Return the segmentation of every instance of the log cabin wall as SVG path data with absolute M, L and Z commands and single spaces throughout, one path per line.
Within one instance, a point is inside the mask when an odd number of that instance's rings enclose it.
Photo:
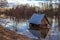
M 39 30 L 39 25 L 34 24 L 30 23 L 29 26 L 30 28 L 29 29 L 35 30 Z
M 44 17 L 43 20 L 42 19 L 40 26 L 39 24 L 39 29 L 41 33 L 42 37 L 44 37 L 44 39 L 47 34 L 49 30 L 48 26 L 48 22 Z
M 48 20 L 44 17 L 41 22 L 40 24 L 42 24 L 46 26 L 47 28 L 49 23 Z

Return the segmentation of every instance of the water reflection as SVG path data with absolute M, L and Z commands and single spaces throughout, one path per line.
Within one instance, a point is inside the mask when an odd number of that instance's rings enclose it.
M 58 29 L 58 19 L 55 18 L 55 15 L 52 21 L 52 26 L 47 35 L 46 40 L 60 40 L 59 35 L 60 37 L 60 33 Z
M 30 32 L 31 31 L 27 29 L 29 29 L 29 25 L 28 21 L 19 21 L 18 23 L 15 21 L 11 19 L 7 18 L 3 19 L 5 18 L 0 18 L 0 24 L 4 27 L 11 30 L 15 30 L 16 28 L 16 32 L 19 34 L 25 35 L 30 38 L 38 39 L 39 38 L 35 36 Z M 58 18 L 56 22 L 55 18 L 53 18 L 52 26 L 48 33 L 46 37 L 46 40 L 59 40 L 60 38 L 60 32 L 58 30 Z M 33 32 L 36 33 L 37 35 L 37 32 Z M 16 25 L 16 23 L 17 23 L 17 24 Z
M 0 18 L 2 19 L 0 19 L 0 24 L 4 27 L 11 30 L 15 30 L 16 28 L 17 33 L 20 34 L 25 35 L 30 38 L 39 39 L 33 35 L 28 29 L 29 29 L 29 25 L 28 21 L 18 21 L 20 22 L 16 24 L 16 21 L 10 20 L 9 18 L 5 19 Z

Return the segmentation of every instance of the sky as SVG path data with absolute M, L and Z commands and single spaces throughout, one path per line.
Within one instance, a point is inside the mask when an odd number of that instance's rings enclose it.
M 30 1 L 28 2 L 37 1 L 43 1 L 44 2 L 48 0 L 6 0 L 9 2 L 21 2 L 19 1 L 24 2 Z M 52 1 L 54 2 L 56 1 L 54 0 Z M 56 0 L 57 3 L 58 0 Z
M 19 5 L 22 4 L 26 4 L 27 3 L 31 5 L 34 4 L 38 5 L 41 1 L 42 2 L 44 3 L 48 1 L 46 0 L 7 0 L 8 2 L 9 3 L 14 5 L 19 4 Z M 55 3 L 55 1 L 52 2 Z M 56 2 L 58 2 L 57 0 Z

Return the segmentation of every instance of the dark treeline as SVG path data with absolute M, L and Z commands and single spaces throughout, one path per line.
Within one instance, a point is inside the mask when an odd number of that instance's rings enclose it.
M 11 8 L 13 9 L 7 10 L 4 12 L 0 12 L 0 14 L 4 13 L 5 15 L 9 16 L 9 17 L 14 19 L 15 16 L 15 19 L 19 21 L 21 19 L 29 19 L 33 13 L 43 13 L 47 15 L 49 17 L 53 17 L 53 15 L 56 15 L 58 18 L 60 15 L 60 8 L 55 9 L 55 12 L 53 8 L 41 11 L 41 9 L 40 11 L 38 7 L 34 7 L 26 5 L 21 5 L 16 7 L 14 8 L 15 7 Z M 36 8 L 38 8 L 38 11 L 36 11 Z M 59 7 L 60 7 L 60 6 L 59 5 Z
M 18 7 L 18 6 L 15 8 L 10 9 L 9 12 L 7 9 L 5 12 L 6 15 L 12 17 L 10 18 L 14 18 L 14 16 L 17 20 L 22 19 L 26 19 L 30 18 L 30 17 L 34 12 L 35 14 L 35 8 L 33 7 L 29 7 L 25 5 L 23 6 Z

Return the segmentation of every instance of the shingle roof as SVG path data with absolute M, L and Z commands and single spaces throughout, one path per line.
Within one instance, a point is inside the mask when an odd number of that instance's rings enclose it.
M 29 20 L 29 23 L 38 24 L 36 25 L 40 24 L 41 20 L 44 18 L 45 14 L 38 14 L 34 13 Z
M 0 40 L 31 40 L 31 39 L 23 35 L 18 34 L 14 31 L 13 31 L 0 27 Z

